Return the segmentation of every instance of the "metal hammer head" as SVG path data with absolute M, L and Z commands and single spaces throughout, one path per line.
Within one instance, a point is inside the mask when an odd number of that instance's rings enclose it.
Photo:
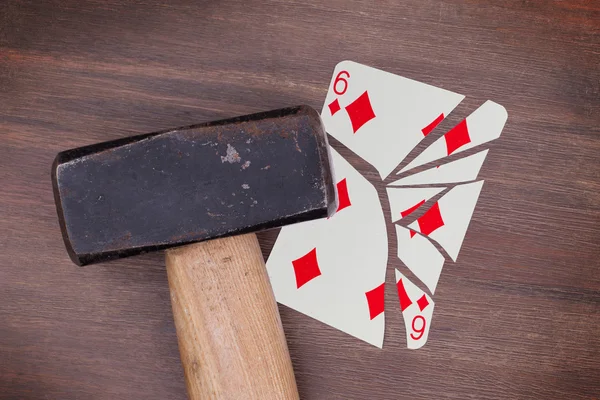
M 244 233 L 327 216 L 335 210 L 335 194 L 329 161 L 327 138 L 318 113 L 310 107 L 300 106 L 132 137 L 69 150 L 58 154 L 52 168 L 54 194 L 64 241 L 71 258 L 78 266 L 225 236 Z

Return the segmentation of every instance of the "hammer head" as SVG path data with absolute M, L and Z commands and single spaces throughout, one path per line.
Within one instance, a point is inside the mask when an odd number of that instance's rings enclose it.
M 327 138 L 318 113 L 310 107 L 300 106 L 126 138 L 65 151 L 58 154 L 52 168 L 52 179 L 57 210 L 65 244 L 72 260 L 79 266 L 225 236 L 240 234 L 328 216 L 336 209 L 336 202 L 329 160 Z

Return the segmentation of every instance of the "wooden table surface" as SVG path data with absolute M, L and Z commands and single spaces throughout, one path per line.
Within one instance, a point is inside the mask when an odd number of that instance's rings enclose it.
M 51 190 L 50 165 L 57 151 L 151 131 L 302 103 L 321 108 L 335 64 L 346 58 L 467 95 L 447 127 L 489 98 L 507 107 L 509 119 L 501 138 L 494 144 L 480 174 L 486 182 L 457 264 L 447 263 L 434 298 L 436 306 L 428 344 L 419 351 L 408 351 L 396 293 L 386 292 L 386 335 L 383 351 L 285 307 L 280 308 L 302 399 L 600 399 L 600 2 L 588 0 L 522 0 L 292 1 L 156 1 L 2 0 L 0 10 L 0 399 L 185 399 L 185 391 L 170 303 L 163 254 L 155 253 L 81 269 L 71 263 L 62 243 Z M 347 151 L 343 153 L 374 183 L 378 179 L 370 167 Z M 269 252 L 277 232 L 260 235 L 265 255 Z M 390 257 L 387 281 L 393 283 L 393 268 L 404 268 L 396 257 Z

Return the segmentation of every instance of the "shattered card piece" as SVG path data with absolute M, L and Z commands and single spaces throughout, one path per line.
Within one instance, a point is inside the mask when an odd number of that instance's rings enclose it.
M 340 201 L 338 209 L 332 217 L 283 227 L 267 261 L 267 269 L 277 302 L 283 304 L 378 347 L 382 348 L 384 331 L 384 284 L 388 253 L 387 233 L 382 209 L 377 192 L 374 187 L 343 158 L 331 148 L 332 166 L 338 183 L 337 188 Z
M 276 298 L 281 303 L 378 347 L 382 347 L 385 325 L 385 277 L 389 251 L 386 223 L 374 183 L 367 180 L 336 152 L 330 150 L 339 207 L 331 218 L 287 226 L 282 229 L 266 265 Z M 499 137 L 507 118 L 506 109 L 491 101 L 487 101 L 409 162 L 398 174 L 429 163 L 426 170 L 417 173 L 409 172 L 390 184 L 377 180 L 386 186 L 391 215 L 384 216 L 396 224 L 397 256 L 423 285 L 412 282 L 395 269 L 399 302 L 406 326 L 407 347 L 414 350 L 422 347 L 428 339 L 434 305 L 432 298 L 418 287 L 426 288 L 433 296 L 444 264 L 456 261 L 483 184 L 482 180 L 475 182 L 488 152 L 485 147 L 465 157 L 461 152 L 489 142 Z M 326 131 L 343 145 L 373 166 L 383 180 L 396 169 L 424 138 L 433 133 L 462 100 L 462 95 L 349 61 L 343 61 L 336 66 L 321 113 Z M 429 207 L 424 206 L 436 198 L 440 199 Z
M 408 227 L 424 234 L 439 243 L 453 260 L 456 261 L 480 193 L 484 181 L 477 181 L 472 183 L 457 185 L 440 198 L 424 215 L 408 226 Z
M 376 168 L 382 179 L 386 178 L 420 141 L 447 115 L 461 102 L 465 96 L 442 89 L 350 61 L 343 61 L 336 66 L 327 96 L 321 114 L 327 132 Z
M 424 292 L 415 285 L 396 269 L 395 271 L 396 277 L 396 284 L 400 306 L 404 320 L 407 340 L 407 347 L 410 349 L 417 349 L 422 347 L 427 341 L 433 314 L 434 306 L 433 300 Z
M 431 198 L 443 191 L 446 187 L 432 188 L 403 188 L 389 187 L 389 185 L 386 189 L 390 205 L 392 222 L 395 222 L 417 210 L 422 205 Z
M 421 235 L 415 234 L 410 230 L 401 226 L 395 225 L 398 245 L 397 254 L 399 258 L 411 271 L 411 272 L 425 284 L 432 294 L 434 293 L 445 261 L 443 256 L 436 248 L 429 239 Z
M 507 113 L 504 107 L 494 102 L 488 100 L 475 111 L 427 148 L 411 162 L 399 172 L 403 172 L 418 166 L 437 160 L 446 156 L 466 150 L 498 138 L 501 133 L 507 119 Z
M 426 170 L 406 177 L 389 184 L 395 186 L 419 185 L 428 184 L 438 184 L 455 183 L 471 181 L 476 179 L 488 152 L 488 149 L 463 158 L 435 167 Z

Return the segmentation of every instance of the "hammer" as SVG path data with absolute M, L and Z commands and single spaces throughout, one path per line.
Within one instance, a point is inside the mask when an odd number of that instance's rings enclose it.
M 298 394 L 292 366 L 280 318 L 255 231 L 328 216 L 337 208 L 330 165 L 327 138 L 318 113 L 308 106 L 299 106 L 120 139 L 65 151 L 58 154 L 52 166 L 52 177 L 55 201 L 65 245 L 72 261 L 80 266 L 166 248 L 166 265 L 173 313 L 189 399 L 298 399 Z

